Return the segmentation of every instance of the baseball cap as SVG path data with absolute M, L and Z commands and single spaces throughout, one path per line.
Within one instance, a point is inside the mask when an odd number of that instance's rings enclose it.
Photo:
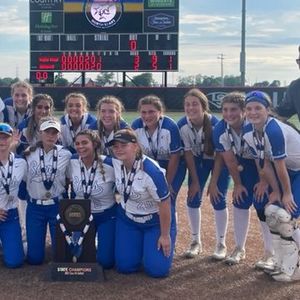
M 271 101 L 268 95 L 265 93 L 261 91 L 254 91 L 247 93 L 245 99 L 245 104 L 252 102 L 258 102 L 265 106 L 267 109 L 270 105 L 270 101 Z
M 115 133 L 112 140 L 107 143 L 106 142 L 106 146 L 111 147 L 115 142 L 128 143 L 137 143 L 137 139 L 136 135 L 132 132 L 127 130 L 120 130 Z
M 4 123 L 0 123 L 0 133 L 1 133 L 11 136 L 13 135 L 13 131 L 12 127 L 8 124 Z
M 44 131 L 50 128 L 54 128 L 55 129 L 59 132 L 61 131 L 61 127 L 59 122 L 55 120 L 48 120 L 41 123 L 40 127 L 40 131 Z

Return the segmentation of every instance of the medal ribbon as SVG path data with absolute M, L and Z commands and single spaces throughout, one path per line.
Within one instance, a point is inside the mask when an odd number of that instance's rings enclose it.
M 73 256 L 73 262 L 75 263 L 81 255 L 82 253 L 82 244 L 86 234 L 88 231 L 91 223 L 93 219 L 93 215 L 91 213 L 89 217 L 89 218 L 82 231 L 68 232 L 64 224 L 60 215 L 58 214 L 56 218 L 59 224 L 60 228 L 64 235 L 67 243 Z
M 137 169 L 139 161 L 140 160 L 135 160 L 134 162 L 131 170 L 128 177 L 127 184 L 126 183 L 126 172 L 125 167 L 123 164 L 121 167 L 121 179 L 124 189 L 123 194 L 125 204 L 128 200 L 130 195 L 133 182 Z
M 74 128 L 71 118 L 68 115 L 68 125 L 73 144 L 74 144 L 75 141 L 76 131 Z M 83 128 L 82 123 L 83 118 L 82 116 L 80 123 L 80 130 L 81 132 Z
M 17 128 L 19 124 L 19 120 L 18 113 L 15 107 L 14 108 L 14 120 L 15 128 Z M 24 120 L 29 116 L 30 110 L 29 108 L 28 108 L 25 113 L 22 120 Z
M 243 156 L 245 141 L 241 135 L 241 140 L 240 155 L 238 152 L 235 144 L 234 141 L 232 130 L 228 123 L 227 123 L 226 127 L 226 131 L 228 135 L 231 145 L 231 149 L 236 157 L 236 158 L 239 164 L 240 162 L 240 160 Z
M 259 165 L 262 170 L 264 166 L 265 151 L 264 153 L 265 147 L 265 130 L 266 124 L 263 128 L 261 139 L 261 141 L 259 141 L 258 134 L 256 131 L 253 131 L 253 138 L 254 142 L 258 155 L 259 161 Z
M 49 191 L 51 188 L 53 184 L 57 170 L 58 160 L 58 153 L 57 148 L 54 144 L 53 152 L 52 163 L 51 173 L 49 177 L 47 176 L 46 171 L 45 164 L 45 160 L 44 155 L 45 155 L 43 147 L 39 148 L 40 155 L 40 159 L 41 173 L 42 179 L 45 189 Z
M 204 148 L 205 136 L 204 132 L 202 130 L 201 141 L 200 145 L 201 146 L 197 147 L 198 141 L 198 136 L 199 138 L 198 132 L 191 124 L 191 127 L 190 127 L 193 133 L 194 137 L 193 141 L 195 146 L 196 146 L 197 151 L 196 156 L 200 157 L 201 159 L 202 160 L 204 152 Z M 199 148 L 200 152 L 198 150 Z
M 146 138 L 147 136 L 148 143 L 151 150 L 153 160 L 157 160 L 158 154 L 159 141 L 161 122 L 161 118 L 158 123 L 157 130 L 156 146 L 154 143 L 152 139 L 152 135 L 151 137 L 147 126 L 144 127 Z
M 95 159 L 91 168 L 91 170 L 88 179 L 88 183 L 86 179 L 84 165 L 80 159 L 80 162 L 81 178 L 84 195 L 84 199 L 88 199 L 90 197 L 92 189 L 92 185 L 95 177 L 96 171 L 98 165 L 98 161 L 99 160 Z
M 5 170 L 4 166 L 0 160 L 0 167 L 2 178 L 1 182 L 8 196 L 10 193 L 10 183 L 12 178 L 13 162 L 13 156 L 10 152 L 9 154 L 8 167 L 7 176 L 5 176 Z

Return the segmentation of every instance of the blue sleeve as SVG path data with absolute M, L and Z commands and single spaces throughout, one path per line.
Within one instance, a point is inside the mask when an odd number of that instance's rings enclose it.
M 224 133 L 224 129 L 222 125 L 225 124 L 222 122 L 220 122 L 214 127 L 213 132 L 213 143 L 216 151 L 219 152 L 223 152 L 225 151 L 224 147 L 221 143 L 220 140 L 220 136 Z
M 278 124 L 278 123 L 273 120 L 268 124 L 266 128 L 266 132 L 265 132 L 268 137 L 269 141 L 271 145 L 271 149 L 272 155 L 274 159 L 281 159 L 286 157 L 286 143 L 284 135 L 282 130 Z

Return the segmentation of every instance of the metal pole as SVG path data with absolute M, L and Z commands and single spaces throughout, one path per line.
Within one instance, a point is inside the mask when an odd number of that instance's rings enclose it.
M 241 40 L 241 44 L 240 63 L 241 81 L 241 86 L 245 86 L 245 82 L 246 66 L 246 60 L 245 45 L 246 27 L 246 0 L 242 0 L 242 25 Z
M 224 68 L 223 63 L 224 59 L 224 55 L 222 52 L 218 57 L 219 60 L 220 58 L 221 66 L 221 86 L 224 86 Z

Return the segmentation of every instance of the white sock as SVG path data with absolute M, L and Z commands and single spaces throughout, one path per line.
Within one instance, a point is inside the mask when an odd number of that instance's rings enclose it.
M 222 210 L 214 210 L 215 216 L 216 233 L 216 237 L 217 243 L 220 243 L 224 245 L 226 244 L 226 235 L 228 223 L 228 209 L 226 208 Z
M 299 249 L 300 249 L 300 228 L 297 228 L 292 235 L 293 240 L 295 241 Z
M 191 231 L 192 237 L 192 241 L 196 241 L 196 242 L 200 243 L 200 235 L 201 217 L 201 208 L 193 208 L 187 207 L 188 211 L 189 220 Z
M 249 225 L 250 213 L 249 209 L 241 209 L 234 207 L 233 208 L 233 212 L 234 232 L 235 240 L 236 244 L 239 248 L 244 249 L 245 247 Z
M 272 235 L 268 226 L 266 222 L 260 221 L 261 230 L 264 244 L 264 248 L 265 252 L 268 252 L 273 254 L 274 252 L 272 241 Z

